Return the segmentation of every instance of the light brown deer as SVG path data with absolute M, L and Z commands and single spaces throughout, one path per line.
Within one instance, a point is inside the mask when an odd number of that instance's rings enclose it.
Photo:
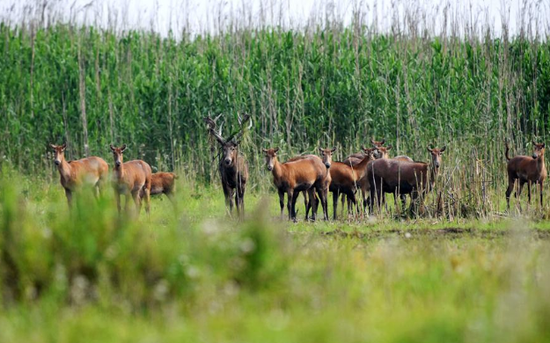
M 130 197 L 132 197 L 136 207 L 138 215 L 141 208 L 141 198 L 145 198 L 145 204 L 146 212 L 150 214 L 150 199 L 152 172 L 149 164 L 141 160 L 134 160 L 127 162 L 123 162 L 123 153 L 128 147 L 124 144 L 121 148 L 110 145 L 110 148 L 113 154 L 115 166 L 114 171 L 113 184 L 118 212 L 121 213 L 121 195 L 125 195 L 125 210 L 128 211 L 130 202 Z
M 233 198 L 235 195 L 235 202 L 237 209 L 238 217 L 244 217 L 244 197 L 246 189 L 246 185 L 248 178 L 248 165 L 243 155 L 239 153 L 239 140 L 243 133 L 244 125 L 251 117 L 246 115 L 241 119 L 239 116 L 240 131 L 231 135 L 228 139 L 224 139 L 221 134 L 221 127 L 219 132 L 216 131 L 216 122 L 208 116 L 205 120 L 209 133 L 213 137 L 217 140 L 221 148 L 221 157 L 219 163 L 219 170 L 227 208 L 229 215 L 232 215 L 233 209 Z
M 356 194 L 357 191 L 361 186 L 368 163 L 374 159 L 374 149 L 368 149 L 364 148 L 364 156 L 362 160 L 353 166 L 349 163 L 337 162 L 333 162 L 330 169 L 331 179 L 330 190 L 333 194 L 333 219 L 337 220 L 337 212 L 338 198 L 341 194 L 342 197 L 346 196 L 348 201 L 348 213 L 352 213 L 353 207 L 357 205 Z
M 314 191 L 316 191 L 323 208 L 324 216 L 325 220 L 328 220 L 327 195 L 330 182 L 330 174 L 325 163 L 318 157 L 314 155 L 308 155 L 304 157 L 290 162 L 280 163 L 277 157 L 278 148 L 272 149 L 263 149 L 266 160 L 266 168 L 272 172 L 274 184 L 278 191 L 282 218 L 284 210 L 284 194 L 287 193 L 287 208 L 290 220 L 296 220 L 295 205 L 298 193 L 307 190 L 310 199 L 315 199 Z M 314 221 L 316 215 L 315 210 L 317 206 L 313 203 L 313 209 L 312 218 Z
M 165 194 L 170 201 L 174 204 L 174 195 L 176 188 L 175 180 L 179 177 L 175 173 L 167 172 L 158 172 L 153 174 L 152 173 L 151 184 L 151 190 L 150 194 L 153 195 Z
M 438 174 L 441 163 L 441 157 L 446 147 L 440 149 L 436 148 L 432 149 L 428 147 L 432 160 L 430 164 L 419 162 L 412 162 L 389 159 L 382 159 L 376 160 L 369 164 L 367 168 L 367 177 L 370 183 L 370 197 L 369 208 L 372 214 L 375 198 L 379 208 L 384 201 L 384 193 L 393 193 L 395 196 L 403 194 L 410 194 L 412 199 L 411 206 L 411 213 L 413 210 L 414 200 L 421 194 L 428 192 L 432 187 Z
M 507 166 L 508 180 L 508 187 L 506 193 L 507 207 L 509 210 L 509 201 L 511 193 L 517 180 L 519 181 L 519 187 L 516 193 L 518 199 L 526 182 L 527 183 L 528 189 L 528 202 L 530 205 L 531 199 L 531 184 L 538 184 L 540 188 L 540 204 L 542 209 L 543 203 L 543 183 L 547 175 L 547 171 L 544 160 L 545 147 L 545 143 L 538 144 L 532 141 L 534 151 L 531 157 L 527 156 L 516 156 L 512 158 L 509 157 L 509 147 L 507 142 L 505 142 L 506 148 L 505 155 L 508 162 Z
M 89 186 L 93 188 L 95 197 L 98 198 L 108 177 L 109 166 L 103 159 L 94 156 L 82 159 L 67 162 L 64 157 L 64 153 L 66 149 L 66 143 L 60 146 L 52 144 L 50 146 L 54 152 L 54 162 L 58 169 L 60 176 L 60 182 L 65 191 L 66 196 L 69 207 L 72 208 L 72 194 L 83 186 Z

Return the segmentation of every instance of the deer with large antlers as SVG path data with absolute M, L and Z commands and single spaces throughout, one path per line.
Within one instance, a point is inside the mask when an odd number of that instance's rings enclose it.
M 150 165 L 141 160 L 134 160 L 127 162 L 123 162 L 123 153 L 127 147 L 125 144 L 121 147 L 115 147 L 110 144 L 110 148 L 113 154 L 115 164 L 113 182 L 118 212 L 121 213 L 121 195 L 124 195 L 126 199 L 125 206 L 126 212 L 129 208 L 131 195 L 136 206 L 138 215 L 141 207 L 141 198 L 145 199 L 146 212 L 150 213 L 150 199 L 152 172 Z
M 94 195 L 98 198 L 104 184 L 108 177 L 109 166 L 103 159 L 94 156 L 78 160 L 67 162 L 64 157 L 64 153 L 66 149 L 66 144 L 59 145 L 49 144 L 54 152 L 54 162 L 58 169 L 60 176 L 60 182 L 65 191 L 69 207 L 72 208 L 72 196 L 75 191 L 83 186 L 87 185 L 94 188 Z
M 226 139 L 221 136 L 222 129 L 216 130 L 217 127 L 216 122 L 219 116 L 215 119 L 208 117 L 205 120 L 209 134 L 216 139 L 220 146 L 221 150 L 221 157 L 219 163 L 219 171 L 226 203 L 226 207 L 231 216 L 234 204 L 233 199 L 234 196 L 238 214 L 241 219 L 244 215 L 244 198 L 248 176 L 248 165 L 244 157 L 239 151 L 240 139 L 244 132 L 246 122 L 250 120 L 250 116 L 245 114 L 243 117 L 238 118 L 240 130 L 233 133 Z M 251 121 L 248 129 L 252 124 Z

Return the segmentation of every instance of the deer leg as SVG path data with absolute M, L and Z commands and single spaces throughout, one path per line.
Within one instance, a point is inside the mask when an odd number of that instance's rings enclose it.
M 147 214 L 150 214 L 150 189 L 146 188 L 144 189 L 145 197 L 145 209 Z
M 507 210 L 509 211 L 510 207 L 510 196 L 513 190 L 515 182 L 515 179 L 511 178 L 509 178 L 509 184 L 507 189 L 506 192 Z
M 119 214 L 121 213 L 121 205 L 120 192 L 116 191 L 115 192 L 115 197 L 117 205 L 117 209 Z
M 132 191 L 131 193 L 133 200 L 134 201 L 137 213 L 139 215 L 141 207 L 141 203 L 140 192 L 139 190 L 137 191 Z
M 316 200 L 315 197 L 315 192 L 313 188 L 311 188 L 307 190 L 308 198 L 308 213 L 310 209 L 311 211 L 311 215 L 309 216 L 309 220 L 314 221 L 315 221 L 315 216 L 313 207 Z M 307 214 L 306 216 L 306 221 L 307 219 Z M 305 196 L 305 191 L 304 194 Z
M 244 218 L 245 211 L 244 204 L 244 196 L 246 188 L 247 187 L 243 184 L 240 188 L 239 191 L 239 195 L 240 207 L 241 211 L 240 215 Z
M 528 181 L 527 183 L 528 199 L 528 205 L 532 204 L 531 203 L 531 181 Z
M 309 190 L 305 191 L 302 191 L 302 194 L 304 198 L 305 214 L 305 221 L 308 221 L 309 217 L 309 213 L 311 209 L 312 206 L 311 201 L 311 196 L 308 196 L 308 194 Z
M 311 192 L 312 196 L 312 200 L 309 201 L 312 202 L 312 221 L 315 221 L 316 219 L 317 212 L 319 203 L 319 199 L 316 194 L 316 191 L 314 187 L 310 188 L 313 190 Z
M 294 214 L 292 206 L 292 203 L 294 194 L 294 190 L 291 188 L 290 187 L 287 191 L 287 207 L 289 221 L 294 219 Z
M 278 191 L 279 197 L 280 208 L 281 214 L 281 220 L 283 220 L 284 210 L 284 191 L 283 191 L 279 189 Z
M 333 192 L 333 220 L 336 220 L 337 218 L 337 207 L 338 203 L 339 191 L 337 190 Z M 344 198 L 342 195 L 342 210 L 344 206 Z
M 328 186 L 321 183 L 317 188 L 317 189 L 323 210 L 324 220 L 329 220 L 328 213 L 328 204 L 327 200 Z
M 541 181 L 543 180 L 539 181 L 540 193 L 540 204 L 542 210 L 543 207 L 543 181 Z
M 72 191 L 69 189 L 65 188 L 65 192 L 68 204 L 69 209 L 72 209 Z
M 126 193 L 125 196 L 125 212 L 128 213 L 130 204 L 130 199 L 131 195 L 130 193 Z

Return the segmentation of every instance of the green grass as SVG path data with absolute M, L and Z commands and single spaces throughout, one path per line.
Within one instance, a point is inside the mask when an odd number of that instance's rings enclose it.
M 154 199 L 150 217 L 142 213 L 137 220 L 117 217 L 110 190 L 98 205 L 86 194 L 79 196 L 74 213 L 68 213 L 62 189 L 56 180 L 49 182 L 39 178 L 21 178 L 6 170 L 0 181 L 0 295 L 0 342 L 142 341 L 295 342 L 495 342 L 547 341 L 550 337 L 550 270 L 550 240 L 547 222 L 524 217 L 445 220 L 436 218 L 399 220 L 386 215 L 377 219 L 293 224 L 279 219 L 275 193 L 251 193 L 247 198 L 247 219 L 242 223 L 225 217 L 222 191 L 215 187 L 202 191 L 186 181 L 179 183 L 178 204 L 175 213 L 167 198 Z

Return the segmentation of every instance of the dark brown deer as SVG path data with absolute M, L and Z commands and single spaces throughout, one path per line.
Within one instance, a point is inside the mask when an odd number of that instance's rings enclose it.
M 543 203 L 543 183 L 547 175 L 546 167 L 544 161 L 545 143 L 538 144 L 534 142 L 532 142 L 534 150 L 532 156 L 516 156 L 512 158 L 509 157 L 509 147 L 507 142 L 505 142 L 506 148 L 505 155 L 508 162 L 507 166 L 508 178 L 508 187 L 506 193 L 507 207 L 509 211 L 509 202 L 510 196 L 517 179 L 519 182 L 519 187 L 516 193 L 518 199 L 526 182 L 527 183 L 528 189 L 528 205 L 531 201 L 531 184 L 538 184 L 540 188 L 540 204 L 542 209 Z
M 421 162 L 412 162 L 389 159 L 378 159 L 369 164 L 367 168 L 367 177 L 370 183 L 370 197 L 369 208 L 372 214 L 375 198 L 379 208 L 383 202 L 385 193 L 393 193 L 395 196 L 403 194 L 410 194 L 412 199 L 411 206 L 411 213 L 413 209 L 414 200 L 421 194 L 428 192 L 432 187 L 438 174 L 441 164 L 441 157 L 446 147 L 440 149 L 436 148 L 432 149 L 428 147 L 432 160 L 430 164 Z
M 153 195 L 165 194 L 170 201 L 174 204 L 174 196 L 176 188 L 175 181 L 178 177 L 176 174 L 169 172 L 158 172 L 153 174 L 152 173 L 151 184 L 151 190 L 150 194 Z
M 280 163 L 277 157 L 278 148 L 273 149 L 263 149 L 265 156 L 267 169 L 272 172 L 274 184 L 278 191 L 282 218 L 284 209 L 284 194 L 287 193 L 287 208 L 290 220 L 296 220 L 295 204 L 299 192 L 308 191 L 309 199 L 315 199 L 315 190 L 323 207 L 324 217 L 328 221 L 327 195 L 330 182 L 330 174 L 325 163 L 318 156 L 312 155 L 308 155 L 290 162 Z M 317 206 L 313 203 L 313 209 L 312 218 L 314 221 L 316 215 L 315 210 Z
M 64 157 L 64 153 L 66 149 L 66 144 L 58 146 L 51 144 L 50 145 L 54 152 L 54 162 L 58 169 L 60 176 L 60 182 L 65 191 L 69 207 L 72 208 L 72 193 L 86 185 L 93 187 L 95 197 L 98 198 L 108 177 L 109 166 L 103 159 L 94 156 L 78 160 L 67 162 Z
M 331 179 L 330 190 L 333 194 L 333 219 L 337 220 L 337 212 L 338 198 L 341 194 L 343 198 L 346 195 L 348 202 L 348 213 L 352 213 L 352 208 L 357 205 L 356 197 L 356 193 L 359 188 L 361 188 L 361 182 L 364 177 L 365 171 L 368 163 L 374 159 L 374 149 L 364 149 L 365 153 L 363 159 L 358 163 L 353 166 L 349 163 L 337 162 L 333 162 L 330 169 Z
M 125 144 L 121 147 L 115 147 L 110 144 L 110 148 L 113 153 L 115 166 L 114 171 L 113 184 L 118 212 L 121 213 L 121 195 L 125 195 L 125 210 L 128 211 L 130 203 L 130 197 L 132 197 L 136 207 L 138 215 L 141 208 L 141 199 L 145 198 L 145 208 L 147 213 L 150 213 L 150 198 L 152 173 L 150 165 L 141 160 L 134 160 L 127 162 L 123 162 L 123 154 L 127 147 Z
M 209 117 L 205 119 L 209 133 L 217 140 L 221 148 L 221 157 L 219 163 L 219 171 L 226 203 L 229 215 L 232 215 L 234 203 L 232 198 L 235 197 L 235 202 L 237 209 L 238 217 L 244 217 L 244 197 L 246 189 L 246 185 L 248 178 L 248 165 L 243 155 L 239 153 L 240 136 L 242 136 L 245 123 L 251 118 L 246 114 L 242 119 L 239 116 L 240 131 L 234 133 L 226 139 L 221 136 L 221 129 L 216 133 L 216 125 L 215 121 Z

